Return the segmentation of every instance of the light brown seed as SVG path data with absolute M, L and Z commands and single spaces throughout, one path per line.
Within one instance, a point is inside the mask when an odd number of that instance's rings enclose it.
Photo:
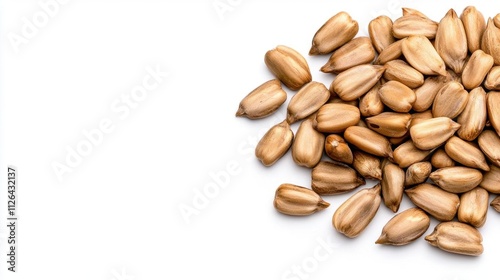
M 338 103 L 350 105 L 357 107 L 358 107 L 359 103 L 359 100 L 355 99 L 357 100 L 349 101 L 345 101 L 338 97 L 334 97 L 336 98 L 332 98 L 326 103 Z
M 369 35 L 372 43 L 378 53 L 380 53 L 391 44 L 395 41 L 394 37 L 392 35 L 392 29 L 393 23 L 391 19 L 387 16 L 381 15 L 371 21 L 368 26 Z
M 482 37 L 481 45 L 481 49 L 486 53 L 493 57 L 496 65 L 500 65 L 500 28 L 496 27 L 492 19 L 489 17 L 487 25 Z
M 293 139 L 293 132 L 290 128 L 289 124 L 285 121 L 277 124 L 269 129 L 259 142 L 256 147 L 255 152 L 256 157 L 266 166 L 272 165 L 286 153 L 289 149 L 292 143 Z
M 371 179 L 382 180 L 382 171 L 380 165 L 380 159 L 377 157 L 359 150 L 353 150 L 353 163 L 352 165 L 355 170 L 366 179 Z
M 392 158 L 393 152 L 389 141 L 383 136 L 367 128 L 356 126 L 351 126 L 345 130 L 344 135 L 345 140 L 349 143 L 366 152 L 376 156 L 387 157 Z
M 489 130 L 484 130 L 478 138 L 478 143 L 481 150 L 484 154 L 492 163 L 498 167 L 500 167 L 500 138 L 496 132 Z
M 500 28 L 500 13 L 498 13 L 493 19 L 494 23 L 497 28 Z
M 490 165 L 490 171 L 485 173 L 482 180 L 480 184 L 480 186 L 488 191 L 488 192 L 496 194 L 500 194 L 500 168 L 494 165 Z
M 447 155 L 455 161 L 469 167 L 481 169 L 485 171 L 489 171 L 489 167 L 483 154 L 479 148 L 478 148 L 470 142 L 465 141 L 456 136 L 452 136 L 446 143 L 444 147 Z
M 472 141 L 476 139 L 480 134 L 483 130 L 485 126 L 487 118 L 486 97 L 486 93 L 482 87 L 479 87 L 472 90 L 469 94 L 467 105 L 463 111 L 456 120 L 461 126 L 457 132 L 457 135 L 461 138 L 468 141 Z
M 379 90 L 379 95 L 382 102 L 388 107 L 394 111 L 397 112 L 405 113 L 410 111 L 414 102 L 415 102 L 416 98 L 414 91 L 405 85 L 399 82 L 395 81 L 390 81 L 382 85 L 382 86 Z
M 274 49 L 267 52 L 265 56 L 265 62 L 270 71 L 282 82 L 289 88 L 292 90 L 298 90 L 304 85 L 310 82 L 312 79 L 308 64 L 302 55 L 293 49 L 285 46 L 280 45 Z
M 421 150 L 417 148 L 414 144 L 412 140 L 408 140 L 408 141 L 398 146 L 394 151 L 393 157 L 395 162 L 402 168 L 406 168 L 415 163 L 422 161 L 434 151 L 432 149 L 428 150 Z
M 407 132 L 409 127 L 412 116 L 410 114 L 404 113 L 385 112 L 372 117 L 366 118 L 366 122 L 369 128 L 385 136 L 392 137 L 400 137 L 404 136 Z
M 385 65 L 386 69 L 384 73 L 384 78 L 388 80 L 392 80 L 400 82 L 407 86 L 411 88 L 416 88 L 420 86 L 424 83 L 424 76 L 418 71 L 409 65 L 405 62 L 401 60 L 394 60 L 386 63 Z
M 357 21 L 353 20 L 349 14 L 345 12 L 339 12 L 339 13 L 330 18 L 315 34 L 312 41 L 312 46 L 309 53 L 311 55 L 322 54 L 326 54 L 331 52 L 343 45 L 355 37 L 359 29 Z
M 497 133 L 498 134 L 500 135 L 500 92 L 492 91 L 487 94 L 487 104 L 488 118 L 491 124 Z
M 423 18 L 429 18 L 426 15 L 419 11 L 418 10 L 406 7 L 403 7 L 402 10 L 403 17 L 404 16 L 414 15 L 419 16 Z
M 418 208 L 410 208 L 396 215 L 385 225 L 379 238 L 375 243 L 378 244 L 400 246 L 408 244 L 417 239 L 426 232 L 430 225 L 430 219 L 426 213 Z
M 416 100 L 413 105 L 413 109 L 417 112 L 422 112 L 429 109 L 431 107 L 436 95 L 439 91 L 446 83 L 444 76 L 436 76 L 434 77 L 430 77 L 426 78 L 423 85 L 418 88 L 414 90 L 416 96 Z
M 318 82 L 312 81 L 301 88 L 291 99 L 288 105 L 287 112 L 287 122 L 291 124 L 299 120 L 306 118 L 314 113 L 323 105 L 328 101 L 330 97 L 330 93 L 328 89 L 323 84 Z
M 405 179 L 405 172 L 401 168 L 394 164 L 389 163 L 383 167 L 382 178 L 381 184 L 382 190 L 382 195 L 384 203 L 389 209 L 395 213 L 398 211 L 403 196 Z
M 471 53 L 475 52 L 476 50 L 480 49 L 481 43 L 481 38 L 486 26 L 484 17 L 481 12 L 480 12 L 473 6 L 467 6 L 463 11 L 460 17 L 462 21 L 466 35 L 468 48 Z
M 492 90 L 500 90 L 500 66 L 493 66 L 489 72 L 484 83 L 484 85 L 487 89 Z
M 331 56 L 328 61 L 321 69 L 322 72 L 329 73 L 339 73 L 355 66 L 370 63 L 373 61 L 376 55 L 375 50 L 372 45 L 370 38 L 366 37 L 359 37 L 352 40 L 341 47 L 334 52 Z
M 243 116 L 252 119 L 258 119 L 263 118 L 272 114 L 287 100 L 287 93 L 282 89 L 281 84 L 277 78 L 264 83 L 252 91 L 240 102 L 238 110 L 236 113 L 236 117 Z
M 430 150 L 435 148 L 439 146 L 450 138 L 460 127 L 460 125 L 449 118 L 444 117 L 431 118 L 433 119 L 424 120 L 410 128 L 410 134 L 415 146 L 422 150 Z
M 399 39 L 411 36 L 422 35 L 432 40 L 436 35 L 438 24 L 428 18 L 425 18 L 419 15 L 411 14 L 399 18 L 394 21 L 393 26 L 393 36 Z
M 437 169 L 455 166 L 455 162 L 447 155 L 443 148 L 439 148 L 432 154 L 431 161 L 432 166 Z
M 447 117 L 452 119 L 460 115 L 465 108 L 467 104 L 469 96 L 468 92 L 464 89 L 463 85 L 457 82 L 453 81 L 447 83 L 440 89 L 435 98 L 432 108 L 432 112 L 434 117 Z
M 488 192 L 484 189 L 480 187 L 477 187 L 461 195 L 460 204 L 457 215 L 460 222 L 467 223 L 477 228 L 482 227 L 486 221 L 488 205 L 489 196 Z
M 458 254 L 473 256 L 477 256 L 481 255 L 483 251 L 482 240 L 482 236 L 478 230 L 466 224 L 458 222 L 444 222 L 437 225 L 433 233 L 425 237 L 425 240 L 428 241 L 431 245 L 448 252 Z
M 292 145 L 292 157 L 295 163 L 301 166 L 311 168 L 317 165 L 321 159 L 323 153 L 325 138 L 324 134 L 317 131 L 313 128 L 313 121 L 316 116 L 312 116 L 307 119 L 303 121 L 300 125 L 296 133 L 295 138 Z
M 355 170 L 345 165 L 331 162 L 322 161 L 315 167 L 314 167 L 311 174 L 312 178 L 312 189 L 320 195 L 333 195 L 345 193 L 365 184 L 365 180 L 357 174 Z
M 495 210 L 495 211 L 500 212 L 500 196 L 497 196 L 495 199 L 494 198 L 490 204 Z
M 348 145 L 340 135 L 332 134 L 326 137 L 325 146 L 325 151 L 328 156 L 335 161 L 336 161 L 348 164 L 353 164 L 353 155 L 351 150 Z
M 449 192 L 456 193 L 463 193 L 468 191 L 474 188 L 480 184 L 483 178 L 482 173 L 478 170 L 472 168 L 459 166 L 449 167 L 439 169 L 431 173 L 429 177 L 433 182 L 443 189 Z
M 395 42 L 385 48 L 379 55 L 376 60 L 374 64 L 383 65 L 388 62 L 399 58 L 402 56 L 402 44 L 405 39 L 403 39 Z
M 450 193 L 431 184 L 424 183 L 405 190 L 405 192 L 414 204 L 432 216 L 440 221 L 449 221 L 454 218 L 458 209 L 460 202 L 459 198 L 457 194 Z
M 403 40 L 401 48 L 404 56 L 410 65 L 419 71 L 423 74 L 428 75 L 439 75 L 446 76 L 446 69 L 445 64 L 442 58 L 441 58 L 429 39 L 424 36 L 411 36 L 404 40 Z
M 456 73 L 462 73 L 468 51 L 466 33 L 462 22 L 453 9 L 450 9 L 443 19 L 439 23 L 434 44 L 437 51 L 444 61 L 446 65 Z
M 367 188 L 360 190 L 343 203 L 335 212 L 332 218 L 333 227 L 339 232 L 350 238 L 357 237 L 369 224 L 377 212 L 381 203 L 380 190 L 381 189 L 380 184 L 378 184 L 372 188 Z
M 426 181 L 432 171 L 432 166 L 430 162 L 418 162 L 409 166 L 407 170 L 406 169 L 405 182 L 405 186 L 409 186 L 418 184 L 423 183 Z
M 322 106 L 319 110 L 314 121 L 313 125 L 318 131 L 326 133 L 340 133 L 349 127 L 357 124 L 360 120 L 360 113 L 358 108 L 352 105 L 345 104 L 339 103 L 330 103 Z
M 366 117 L 378 115 L 384 111 L 384 104 L 382 103 L 378 94 L 378 92 L 380 88 L 380 83 L 378 83 L 364 95 L 360 98 L 359 103 L 359 109 L 362 116 Z
M 311 190 L 303 187 L 291 184 L 282 184 L 277 189 L 275 193 L 274 204 L 275 209 L 281 213 L 288 215 L 299 216 L 303 216 L 310 215 L 316 212 L 327 208 L 330 204 L 322 199 L 318 194 Z
M 465 88 L 470 90 L 477 87 L 481 85 L 494 63 L 493 57 L 487 54 L 479 49 L 474 52 L 466 64 L 463 70 L 462 77 L 462 82 Z
M 366 65 L 359 65 L 351 68 L 337 75 L 337 76 L 330 86 L 330 91 L 336 93 L 342 100 L 347 101 L 356 100 L 370 90 L 379 80 L 385 69 L 383 66 L 373 65 L 368 64 Z

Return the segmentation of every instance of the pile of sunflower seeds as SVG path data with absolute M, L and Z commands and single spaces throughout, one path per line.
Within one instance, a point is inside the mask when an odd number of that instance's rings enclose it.
M 482 13 L 470 5 L 458 16 L 452 8 L 438 23 L 415 9 L 403 8 L 403 16 L 393 22 L 388 16 L 379 16 L 369 23 L 369 37 L 356 37 L 359 25 L 345 11 L 334 15 L 314 35 L 309 55 L 332 54 L 320 71 L 337 75 L 328 89 L 323 83 L 313 81 L 307 61 L 300 53 L 287 46 L 279 46 L 265 54 L 265 63 L 277 79 L 266 82 L 251 92 L 241 101 L 236 116 L 258 119 L 274 113 L 288 98 L 281 84 L 297 92 L 288 103 L 286 120 L 272 127 L 262 138 L 255 149 L 255 156 L 266 166 L 274 164 L 291 148 L 294 163 L 311 169 L 311 189 L 291 184 L 281 184 L 276 191 L 274 205 L 280 213 L 297 216 L 310 215 L 329 206 L 320 196 L 348 193 L 365 184 L 365 179 L 374 179 L 380 182 L 373 187 L 359 190 L 337 208 L 332 219 L 333 228 L 351 239 L 361 234 L 376 214 L 382 202 L 396 214 L 405 193 L 415 206 L 399 213 L 388 221 L 376 243 L 396 246 L 408 244 L 422 236 L 430 226 L 430 216 L 440 221 L 433 232 L 424 238 L 428 243 L 448 252 L 476 256 L 483 252 L 482 237 L 478 230 L 486 221 L 490 194 L 500 194 L 500 14 L 486 22 Z M 490 203 L 500 213 L 500 197 Z M 295 136 L 289 125 L 301 121 Z M 323 154 L 333 161 L 321 161 Z

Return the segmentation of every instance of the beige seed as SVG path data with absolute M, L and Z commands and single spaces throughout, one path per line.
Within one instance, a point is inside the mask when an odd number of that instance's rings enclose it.
M 360 190 L 343 203 L 335 212 L 332 218 L 333 227 L 339 232 L 350 238 L 356 237 L 367 227 L 377 212 L 381 203 L 380 190 L 381 189 L 380 184 L 378 184 L 372 188 L 367 188 Z
M 482 86 L 474 89 L 469 93 L 467 105 L 463 111 L 456 120 L 461 126 L 457 132 L 457 135 L 461 138 L 468 141 L 472 141 L 476 139 L 480 134 L 483 130 L 485 126 L 487 118 L 486 98 L 486 94 Z
M 339 103 L 330 103 L 322 106 L 319 110 L 314 121 L 313 125 L 318 131 L 326 133 L 340 133 L 349 127 L 357 124 L 360 120 L 360 113 L 358 108 L 352 105 L 345 104 Z
M 490 204 L 495 210 L 495 211 L 500 212 L 500 196 L 497 196 L 495 199 L 494 198 Z
M 492 91 L 487 94 L 487 104 L 488 118 L 491 124 L 497 133 L 498 134 L 500 135 L 500 92 Z
M 312 41 L 312 46 L 309 53 L 311 55 L 322 54 L 326 54 L 331 52 L 343 45 L 355 37 L 359 29 L 357 21 L 353 20 L 350 15 L 345 12 L 339 12 L 339 13 L 330 18 L 315 34 Z
M 398 164 L 402 168 L 406 168 L 415 163 L 422 161 L 434 151 L 432 149 L 428 150 L 421 150 L 417 148 L 414 144 L 412 140 L 410 140 L 400 145 L 395 149 L 393 154 L 394 162 Z
M 383 167 L 382 178 L 381 184 L 382 190 L 382 195 L 384 203 L 389 209 L 395 213 L 398 211 L 403 196 L 405 179 L 405 172 L 401 168 L 394 164 L 389 163 Z
M 465 88 L 469 90 L 480 86 L 490 70 L 494 63 L 493 57 L 487 54 L 479 49 L 474 52 L 466 64 L 463 70 L 462 77 L 462 82 Z
M 414 102 L 415 102 L 416 98 L 414 91 L 405 85 L 399 82 L 395 81 L 390 81 L 382 85 L 382 86 L 379 90 L 379 95 L 382 102 L 388 107 L 397 112 L 405 113 L 410 111 Z
M 486 53 L 492 56 L 494 60 L 496 65 L 500 65 L 500 28 L 496 27 L 491 17 L 488 21 L 487 25 L 482 37 L 481 45 L 481 49 Z
M 399 246 L 408 244 L 417 239 L 426 232 L 430 225 L 430 219 L 426 213 L 418 208 L 410 208 L 396 215 L 385 225 L 379 238 L 375 243 L 378 244 Z
M 460 204 L 457 215 L 460 222 L 467 223 L 477 228 L 482 227 L 486 221 L 488 205 L 489 196 L 488 192 L 484 189 L 480 187 L 477 187 L 461 195 Z
M 360 98 L 359 103 L 359 109 L 362 116 L 366 117 L 378 115 L 384 111 L 384 104 L 382 103 L 378 94 L 378 92 L 380 88 L 380 83 L 378 83 L 364 95 Z
M 422 17 L 419 15 L 410 14 L 399 18 L 393 23 L 393 36 L 399 39 L 411 36 L 422 35 L 432 40 L 436 35 L 438 27 L 437 23 L 427 18 Z
M 449 167 L 439 169 L 431 173 L 429 177 L 433 182 L 443 189 L 449 192 L 454 193 L 463 193 L 468 191 L 474 188 L 480 184 L 483 178 L 482 173 L 478 170 L 472 168 L 459 166 Z
M 500 138 L 496 132 L 489 130 L 484 130 L 480 135 L 478 139 L 478 143 L 481 150 L 484 154 L 492 163 L 498 167 L 500 167 Z
M 365 184 L 365 180 L 357 174 L 355 170 L 345 165 L 331 162 L 321 161 L 317 166 L 313 168 L 311 175 L 312 179 L 312 189 L 320 195 L 333 195 L 345 193 Z
M 447 155 L 443 148 L 438 148 L 433 154 L 431 158 L 431 163 L 434 168 L 438 169 L 442 168 L 455 166 L 455 162 Z
M 480 48 L 481 44 L 481 38 L 486 26 L 484 17 L 483 17 L 482 13 L 477 10 L 474 6 L 467 6 L 463 11 L 460 17 L 462 21 L 466 35 L 468 48 L 471 53 L 473 53 Z
M 436 95 L 439 91 L 446 83 L 444 76 L 436 76 L 434 77 L 429 77 L 425 80 L 423 85 L 418 88 L 414 90 L 416 96 L 416 100 L 413 105 L 413 109 L 417 112 L 422 112 L 429 109 L 432 105 Z
M 404 16 L 414 15 L 419 16 L 423 18 L 429 18 L 426 15 L 419 11 L 418 10 L 406 7 L 403 7 L 402 10 L 403 17 Z
M 372 43 L 378 53 L 380 53 L 396 40 L 394 38 L 392 35 L 392 29 L 393 23 L 391 19 L 387 16 L 381 15 L 371 21 L 368 26 L 369 35 Z
M 389 141 L 383 136 L 367 128 L 356 126 L 351 126 L 345 130 L 344 135 L 345 140 L 349 143 L 366 152 L 376 156 L 387 157 L 392 158 L 393 152 Z
M 410 114 L 404 113 L 385 112 L 372 117 L 366 118 L 366 122 L 369 128 L 385 136 L 392 137 L 400 137 L 404 136 L 407 132 L 409 127 L 412 116 Z
M 353 164 L 353 155 L 351 150 L 348 145 L 340 135 L 332 134 L 326 137 L 325 146 L 325 151 L 328 156 L 335 161 L 336 161 L 348 164 Z
M 291 184 L 282 184 L 277 189 L 275 193 L 274 206 L 280 213 L 296 216 L 301 216 L 310 215 L 316 212 L 327 208 L 330 204 L 322 199 L 318 194 L 311 190 L 303 187 Z
M 402 83 L 410 88 L 416 88 L 420 86 L 424 83 L 424 76 L 418 71 L 409 65 L 405 62 L 401 60 L 394 60 L 386 63 L 385 65 L 386 69 L 384 73 L 384 78 L 391 81 L 392 80 L 397 81 Z
M 295 138 L 292 145 L 292 157 L 295 163 L 301 166 L 311 168 L 317 165 L 321 159 L 323 153 L 325 138 L 324 134 L 317 131 L 313 128 L 313 121 L 316 116 L 312 116 L 307 119 L 303 121 L 300 125 L 296 133 Z
M 446 143 L 444 147 L 447 155 L 455 161 L 469 167 L 481 169 L 485 171 L 489 171 L 489 167 L 483 154 L 479 148 L 478 148 L 470 142 L 465 141 L 456 136 L 452 136 Z
M 482 182 L 481 180 L 480 186 L 488 191 L 488 192 L 496 194 L 500 194 L 500 168 L 494 165 L 490 165 L 490 171 L 486 172 L 483 177 Z
M 287 122 L 291 124 L 299 120 L 306 118 L 314 113 L 323 105 L 329 100 L 330 96 L 330 92 L 323 84 L 318 82 L 312 81 L 301 88 L 291 99 L 288 105 L 287 112 Z
M 356 100 L 370 90 L 379 80 L 385 69 L 383 66 L 373 65 L 368 64 L 366 65 L 359 65 L 351 68 L 337 75 L 337 76 L 330 86 L 330 91 L 336 93 L 342 100 L 349 101 Z
M 352 165 L 355 170 L 366 179 L 371 179 L 382 180 L 382 171 L 380 165 L 380 159 L 377 157 L 364 152 L 357 150 L 353 150 L 353 163 Z
M 429 39 L 424 36 L 411 36 L 404 40 L 403 40 L 401 48 L 404 55 L 410 65 L 419 71 L 423 74 L 428 75 L 439 75 L 446 76 L 446 69 L 445 64 L 442 58 L 441 58 Z
M 321 71 L 327 73 L 339 73 L 355 66 L 370 63 L 373 61 L 376 55 L 375 50 L 372 45 L 370 38 L 366 37 L 359 37 L 352 40 L 341 47 L 335 51 L 329 59 L 327 63 L 321 68 Z
M 422 150 L 430 150 L 435 148 L 439 146 L 446 141 L 460 128 L 460 124 L 457 123 L 446 117 L 431 118 L 433 119 L 424 120 L 410 128 L 410 134 L 415 146 Z
M 277 46 L 276 48 L 267 52 L 265 56 L 265 62 L 270 71 L 282 82 L 289 88 L 292 90 L 298 90 L 304 85 L 310 82 L 312 79 L 308 64 L 302 55 L 293 49 L 285 46 Z
M 443 250 L 451 253 L 474 256 L 478 256 L 482 254 L 483 250 L 482 241 L 482 236 L 478 230 L 466 224 L 458 222 L 444 222 L 437 225 L 433 233 L 425 237 L 425 240 L 430 244 Z
M 414 204 L 432 216 L 440 221 L 449 221 L 453 219 L 457 212 L 460 202 L 458 195 L 443 190 L 431 184 L 424 183 L 405 190 L 405 192 Z
M 289 149 L 292 143 L 293 139 L 293 133 L 289 125 L 286 121 L 284 121 L 278 124 L 277 124 L 269 129 L 259 142 L 256 147 L 255 152 L 256 157 L 266 166 L 272 165 L 286 153 Z
M 252 119 L 259 119 L 268 116 L 276 111 L 286 100 L 287 96 L 286 92 L 281 88 L 281 83 L 276 79 L 266 82 L 253 90 L 240 102 L 238 110 L 236 113 L 236 117 L 243 116 Z
M 438 53 L 442 58 L 447 66 L 452 69 L 456 73 L 462 73 L 468 51 L 466 33 L 462 22 L 453 9 L 450 9 L 443 19 L 440 22 L 436 34 L 435 43 L 435 47 Z
M 497 28 L 500 28 L 500 13 L 496 15 L 493 19 L 494 23 Z
M 500 90 L 500 66 L 495 66 L 493 67 L 492 67 L 488 74 L 484 83 L 484 85 L 487 89 L 492 90 Z
M 388 62 L 399 58 L 402 56 L 402 45 L 404 40 L 406 40 L 407 39 L 403 39 L 395 42 L 385 48 L 379 55 L 376 60 L 374 64 L 383 65 Z
M 432 108 L 432 112 L 434 117 L 447 117 L 452 119 L 460 115 L 465 108 L 467 104 L 469 96 L 468 92 L 464 89 L 463 85 L 457 82 L 452 81 L 447 83 L 440 89 L 435 98 Z
M 406 171 L 405 180 L 405 186 L 409 186 L 418 184 L 423 183 L 426 181 L 432 171 L 432 166 L 430 162 L 420 162 L 410 165 Z

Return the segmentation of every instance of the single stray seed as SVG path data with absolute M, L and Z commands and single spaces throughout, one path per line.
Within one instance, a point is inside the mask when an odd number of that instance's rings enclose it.
M 255 154 L 258 159 L 266 166 L 272 165 L 286 153 L 289 149 L 292 143 L 293 139 L 293 132 L 290 128 L 289 124 L 285 121 L 284 121 L 270 128 L 268 131 L 262 138 L 257 145 L 255 150 Z
M 293 49 L 285 46 L 278 46 L 274 49 L 269 51 L 265 54 L 265 62 L 270 71 L 282 82 L 289 88 L 292 90 L 298 90 L 304 85 L 310 82 L 312 79 L 308 64 L 302 55 Z
M 266 117 L 275 112 L 286 100 L 287 96 L 286 92 L 282 89 L 281 84 L 278 79 L 274 79 L 267 82 L 258 87 L 251 92 L 240 102 L 238 110 L 236 113 L 236 117 L 242 116 L 246 117 L 250 119 L 257 119 Z
M 289 215 L 298 216 L 302 216 L 309 215 L 326 208 L 331 204 L 325 201 L 317 194 L 313 191 L 309 189 L 291 184 L 283 184 L 278 187 L 275 193 L 274 203 L 274 207 L 281 213 Z

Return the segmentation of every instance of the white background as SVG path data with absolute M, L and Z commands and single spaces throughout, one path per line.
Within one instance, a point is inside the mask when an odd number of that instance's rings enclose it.
M 318 71 L 328 57 L 307 57 L 313 33 L 329 18 L 343 9 L 360 22 L 359 36 L 367 36 L 368 21 L 382 13 L 397 19 L 403 6 L 417 8 L 438 22 L 451 6 L 459 13 L 468 5 L 473 4 L 488 17 L 500 12 L 499 1 L 356 1 L 179 1 L 93 1 L 69 0 L 30 38 L 16 48 L 10 40 L 14 33 L 21 37 L 26 18 L 33 23 L 33 16 L 43 10 L 37 1 L 0 1 L 0 144 L 1 178 L 0 279 L 145 280 L 160 279 L 285 279 L 291 267 L 307 265 L 306 279 L 374 278 L 379 279 L 478 279 L 496 275 L 500 256 L 500 215 L 489 208 L 487 224 L 480 229 L 484 239 L 485 254 L 476 258 L 448 254 L 428 245 L 422 238 L 404 248 L 374 245 L 383 226 L 394 214 L 382 205 L 372 223 L 357 239 L 350 240 L 334 231 L 330 221 L 334 211 L 350 194 L 324 198 L 333 206 L 312 216 L 297 218 L 280 215 L 272 207 L 274 191 L 282 182 L 310 186 L 310 170 L 294 165 L 289 153 L 271 168 L 265 168 L 253 157 L 253 147 L 266 129 L 285 118 L 285 106 L 268 118 L 256 121 L 234 117 L 239 101 L 254 88 L 272 78 L 263 61 L 265 52 L 280 43 L 295 48 L 308 58 L 314 80 L 330 84 L 334 77 Z M 16 165 L 19 171 L 18 190 L 18 273 L 6 272 L 5 171 L 8 164 Z M 97 129 L 103 119 L 110 119 L 114 129 L 59 181 L 53 168 L 55 162 L 66 164 L 67 149 L 74 149 L 86 139 L 82 132 Z M 110 107 L 124 97 L 148 75 L 146 67 L 159 67 L 170 74 L 125 117 Z M 179 207 L 192 207 L 196 194 L 215 182 L 211 174 L 217 174 L 227 182 L 194 216 L 183 217 Z M 313 268 L 311 262 L 321 243 L 318 239 L 329 242 L 334 249 Z M 236 168 L 237 174 L 223 177 L 229 165 Z M 230 10 L 218 12 L 213 4 L 229 5 Z M 399 211 L 412 207 L 406 197 Z M 428 235 L 438 222 L 432 220 Z

